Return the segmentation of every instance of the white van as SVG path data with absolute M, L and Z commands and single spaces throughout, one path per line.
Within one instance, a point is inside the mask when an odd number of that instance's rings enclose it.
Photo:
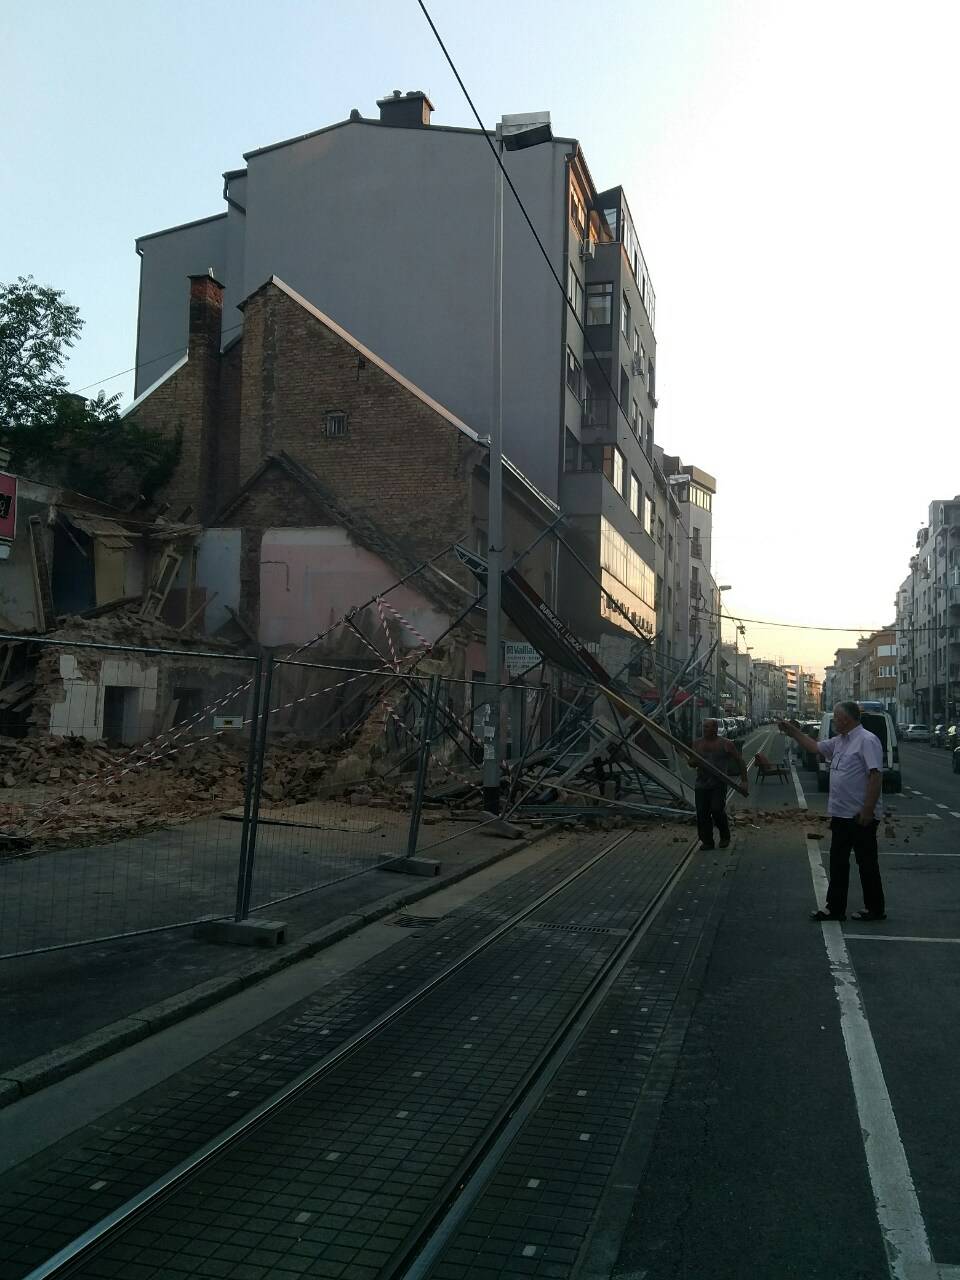
M 887 792 L 902 792 L 902 778 L 896 729 L 892 717 L 886 711 L 864 710 L 861 714 L 861 723 L 864 728 L 873 733 L 880 739 L 884 753 L 883 776 L 883 790 Z M 818 791 L 825 792 L 829 790 L 830 764 L 818 756 Z M 821 721 L 819 739 L 824 740 L 836 736 L 831 713 L 825 713 Z

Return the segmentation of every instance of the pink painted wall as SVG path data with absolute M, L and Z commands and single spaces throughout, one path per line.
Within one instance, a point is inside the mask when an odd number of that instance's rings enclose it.
M 268 529 L 262 537 L 260 563 L 260 642 L 269 647 L 301 644 L 326 630 L 347 612 L 395 583 L 399 575 L 379 557 L 353 543 L 346 531 L 338 527 Z M 431 642 L 448 626 L 448 619 L 409 585 L 390 593 L 389 602 Z M 398 649 L 414 648 L 420 641 L 388 613 L 391 634 Z

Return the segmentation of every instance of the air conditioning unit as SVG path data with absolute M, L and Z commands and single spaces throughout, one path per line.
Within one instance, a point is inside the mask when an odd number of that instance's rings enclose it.
M 635 354 L 632 357 L 631 365 L 632 373 L 637 376 L 643 376 L 643 361 L 641 357 Z
M 595 242 L 588 238 L 581 242 L 579 257 L 582 259 L 594 259 L 596 248 Z

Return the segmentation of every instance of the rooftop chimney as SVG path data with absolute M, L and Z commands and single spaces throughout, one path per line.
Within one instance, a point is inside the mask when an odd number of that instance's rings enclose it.
M 394 90 L 392 94 L 377 101 L 380 113 L 380 122 L 391 127 L 410 128 L 429 127 L 431 115 L 434 109 L 432 104 L 423 91 L 410 91 L 404 94 L 399 90 Z

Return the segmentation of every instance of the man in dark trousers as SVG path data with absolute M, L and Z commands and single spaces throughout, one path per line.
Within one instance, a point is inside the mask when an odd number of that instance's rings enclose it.
M 719 847 L 724 850 L 730 843 L 730 828 L 725 806 L 728 786 L 702 766 L 697 766 L 695 785 L 695 798 L 698 832 L 702 850 L 714 849 L 714 824 L 720 834 Z M 692 749 L 722 773 L 730 775 L 739 770 L 742 785 L 745 793 L 748 788 L 747 768 L 740 751 L 732 740 L 719 737 L 717 721 L 709 718 L 703 725 L 703 736 L 692 743 Z
M 865 909 L 854 913 L 852 918 L 862 922 L 885 920 L 885 902 L 879 868 L 877 837 L 881 807 L 883 748 L 879 738 L 861 725 L 861 710 L 856 702 L 842 702 L 833 708 L 834 737 L 817 741 L 804 734 L 794 721 L 778 721 L 779 729 L 796 741 L 803 751 L 819 755 L 830 764 L 830 777 L 828 811 L 831 829 L 830 865 L 826 909 L 809 913 L 812 920 L 844 921 L 846 917 L 850 852 L 854 851 L 859 870 Z

